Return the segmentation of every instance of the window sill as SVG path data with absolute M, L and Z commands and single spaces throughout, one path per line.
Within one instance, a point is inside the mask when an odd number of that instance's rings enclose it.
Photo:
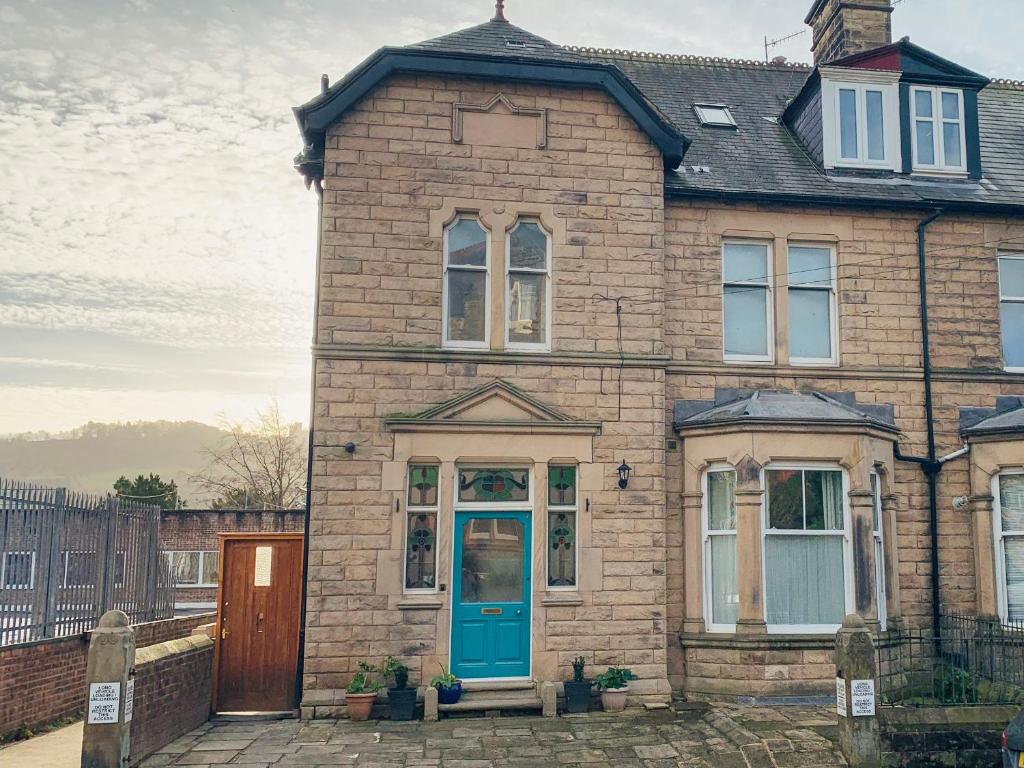
M 396 607 L 400 610 L 441 610 L 444 606 L 444 602 L 441 597 L 434 595 L 408 595 L 403 597 L 398 602 Z
M 541 598 L 541 605 L 548 607 L 570 607 L 583 605 L 584 601 L 578 592 L 547 592 Z
M 912 168 L 911 177 L 921 177 L 940 180 L 945 179 L 967 179 L 969 175 L 966 170 L 949 170 L 925 168 Z
M 835 634 L 739 634 L 720 632 L 680 632 L 678 636 L 680 645 L 685 648 L 733 648 L 747 650 L 812 650 L 835 649 Z

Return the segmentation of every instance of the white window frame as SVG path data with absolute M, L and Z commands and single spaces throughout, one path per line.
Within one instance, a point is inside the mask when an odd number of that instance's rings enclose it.
M 1017 303 L 1024 304 L 1024 293 L 1018 294 L 1005 294 L 1003 288 L 1000 267 L 1003 260 L 1011 260 L 1024 262 L 1024 253 L 1000 253 L 997 257 L 997 279 L 999 283 L 999 293 L 1000 315 L 1003 303 Z M 1017 366 L 1007 365 L 1004 357 L 1004 370 L 1008 372 L 1015 372 L 1020 373 L 1024 372 L 1024 366 Z M 1002 353 L 1002 329 L 1000 335 L 1001 351 Z
M 958 89 L 930 86 L 915 86 L 910 86 L 909 95 L 910 128 L 912 148 L 912 167 L 914 172 L 921 172 L 960 176 L 967 176 L 966 137 L 966 126 L 963 91 Z M 936 163 L 932 164 L 921 163 L 918 159 L 917 122 L 930 120 L 927 118 L 919 118 L 916 113 L 916 95 L 919 91 L 929 93 L 932 104 L 933 147 Z M 944 124 L 955 122 L 959 125 L 961 165 L 957 166 L 949 166 L 945 164 L 945 140 L 943 128 Z M 955 94 L 958 100 L 959 120 L 950 120 L 943 117 L 941 111 L 941 96 L 946 93 Z
M 205 583 L 201 581 L 203 575 L 205 556 L 208 554 L 217 554 L 219 557 L 219 550 L 165 550 L 165 553 L 168 557 L 168 566 L 173 577 L 174 570 L 174 555 L 179 554 L 198 554 L 197 583 L 190 583 L 182 584 L 175 582 L 175 589 L 217 588 L 218 583 Z
M 36 561 L 37 559 L 35 551 L 22 550 L 24 551 L 8 551 L 3 553 L 3 557 L 0 560 L 0 589 L 19 590 L 30 590 L 35 589 Z M 22 584 L 7 585 L 6 580 L 6 575 L 8 559 L 11 555 L 15 556 L 22 555 L 31 555 L 31 562 L 28 585 Z
M 711 632 L 734 633 L 736 628 L 735 624 L 714 623 L 712 600 L 712 578 L 710 553 L 712 536 L 730 536 L 737 537 L 738 533 L 735 527 L 732 531 L 717 530 L 711 531 L 709 523 L 710 509 L 709 476 L 714 473 L 730 472 L 735 475 L 736 471 L 734 467 L 725 463 L 710 465 L 702 474 L 702 509 L 701 513 L 702 529 L 702 561 L 704 621 L 706 631 Z M 737 559 L 741 555 L 737 549 Z
M 452 349 L 490 349 L 491 309 L 491 233 L 484 224 L 478 212 L 465 211 L 460 213 L 444 227 L 442 242 L 443 257 L 442 302 L 442 347 Z M 449 275 L 451 271 L 483 272 L 485 276 L 484 295 L 484 332 L 482 341 L 453 340 L 449 338 Z M 449 231 L 462 220 L 472 220 L 483 230 L 485 241 L 485 266 L 449 265 Z
M 818 624 L 784 625 L 767 623 L 767 537 L 772 535 L 801 536 L 843 536 L 844 615 L 854 613 L 854 581 L 850 528 L 849 482 L 846 471 L 837 463 L 811 462 L 771 463 L 762 468 L 760 476 L 762 494 L 761 515 L 761 537 L 762 565 L 761 583 L 763 598 L 764 619 L 769 634 L 835 634 L 842 624 Z M 816 470 L 837 471 L 841 473 L 844 524 L 841 534 L 837 530 L 823 531 L 789 530 L 769 533 L 768 521 L 769 503 L 767 487 L 767 471 L 790 470 L 797 471 Z
M 846 68 L 821 67 L 822 139 L 823 160 L 825 168 L 861 168 L 902 170 L 899 97 L 899 72 L 883 72 L 870 70 L 858 71 Z M 856 91 L 857 115 L 857 158 L 843 158 L 841 152 L 840 90 L 852 90 Z M 866 115 L 866 91 L 880 91 L 882 95 L 883 143 L 884 160 L 867 160 L 868 133 Z
M 440 572 L 440 562 L 438 550 L 438 544 L 440 540 L 440 511 L 441 465 L 427 461 L 411 461 L 406 464 L 404 495 L 404 506 L 405 518 L 403 528 L 404 534 L 402 548 L 402 588 L 404 594 L 437 594 L 439 589 L 438 584 Z M 434 587 L 407 587 L 408 554 L 409 534 L 409 521 L 411 516 L 418 513 L 429 513 L 434 515 L 435 525 L 435 538 Z M 415 466 L 427 466 L 436 467 L 438 471 L 438 485 L 435 505 L 426 505 L 412 505 L 408 504 L 409 494 L 410 470 Z
M 579 592 L 579 567 L 580 553 L 579 540 L 580 520 L 578 499 L 580 477 L 579 466 L 575 464 L 563 463 L 548 463 L 548 473 L 552 467 L 558 468 L 573 467 L 576 473 L 576 479 L 573 503 L 569 505 L 547 505 L 544 546 L 546 552 L 550 535 L 550 516 L 552 512 L 573 512 L 575 529 L 573 541 L 574 553 L 574 584 L 569 586 L 563 585 L 550 585 L 550 558 L 545 556 L 545 590 L 551 592 Z M 545 494 L 549 485 L 545 483 Z
M 873 512 L 873 519 L 876 512 L 878 525 L 874 527 L 873 535 L 875 558 L 875 582 L 877 606 L 877 614 L 880 625 L 880 631 L 887 631 L 887 607 L 885 567 L 885 534 L 884 509 L 882 503 L 882 479 L 880 473 L 873 469 L 869 475 L 871 483 Z
M 723 360 L 727 362 L 760 363 L 773 363 L 775 354 L 774 291 L 774 242 L 767 240 L 747 240 L 736 238 L 723 239 L 720 252 L 721 256 L 721 268 L 720 272 L 722 291 L 721 297 L 722 341 Z M 726 350 L 726 328 L 725 287 L 735 287 L 762 288 L 766 290 L 766 355 L 729 354 Z M 731 245 L 762 245 L 766 247 L 766 275 L 764 284 L 750 281 L 725 281 L 726 248 Z
M 811 358 L 790 356 L 789 361 L 791 365 L 808 367 L 821 366 L 825 367 L 838 365 L 838 343 L 837 256 L 835 244 L 795 241 L 787 243 L 787 335 L 788 333 L 787 346 L 791 348 L 792 336 L 788 315 L 788 299 L 791 291 L 813 290 L 829 292 L 829 328 L 831 356 L 827 358 Z M 794 247 L 828 249 L 830 254 L 830 285 L 801 285 L 793 286 L 789 277 L 789 250 Z
M 540 218 L 536 216 L 523 215 L 518 217 L 515 223 L 505 234 L 505 244 L 506 266 L 504 280 L 504 316 L 503 321 L 505 333 L 504 341 L 506 350 L 540 352 L 549 352 L 551 348 L 552 298 L 552 234 L 543 224 Z M 510 329 L 509 310 L 511 303 L 512 273 L 521 274 L 545 275 L 544 307 L 545 325 L 545 340 L 539 343 L 510 341 Z M 533 223 L 544 233 L 546 240 L 546 265 L 544 270 L 525 268 L 511 267 L 511 234 L 523 223 Z
M 1013 475 L 1024 475 L 1024 468 L 1001 469 L 1001 471 L 992 476 L 991 491 L 993 498 L 993 530 L 996 566 L 996 574 L 997 600 L 1000 619 L 1005 622 L 1009 622 L 1008 611 L 1008 602 L 1005 561 L 1005 549 L 1004 542 L 1007 537 L 1024 537 L 1024 531 L 1018 532 L 1005 532 L 1002 527 L 1000 489 L 999 481 L 1001 477 Z

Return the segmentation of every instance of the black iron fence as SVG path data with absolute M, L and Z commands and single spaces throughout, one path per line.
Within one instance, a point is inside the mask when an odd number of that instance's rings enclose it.
M 160 507 L 109 496 L 94 496 L 56 488 L 45 488 L 0 478 L 0 646 L 80 633 L 92 628 L 105 610 L 122 609 L 134 623 L 173 617 L 173 580 L 159 552 Z
M 1003 623 L 997 620 L 951 613 L 941 616 L 938 634 L 925 630 L 895 629 L 880 639 L 878 651 L 879 673 L 879 698 L 882 705 L 924 706 L 947 705 L 1024 704 L 1024 622 Z

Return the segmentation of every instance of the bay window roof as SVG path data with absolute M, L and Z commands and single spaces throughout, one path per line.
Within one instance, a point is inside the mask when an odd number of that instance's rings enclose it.
M 1019 434 L 1024 436 L 1024 396 L 999 396 L 995 408 L 960 408 L 961 434 L 965 437 L 976 437 L 1005 434 Z

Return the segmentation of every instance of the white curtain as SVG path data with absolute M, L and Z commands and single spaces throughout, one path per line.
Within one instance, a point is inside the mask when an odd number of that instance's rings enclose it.
M 739 606 L 736 552 L 736 535 L 710 535 L 710 545 L 708 549 L 708 556 L 710 560 L 712 622 L 716 624 L 736 624 Z
M 845 596 L 843 554 L 843 538 L 839 535 L 802 535 L 771 534 L 765 537 L 766 579 L 766 620 L 769 625 L 841 624 L 845 611 Z
M 1016 535 L 1005 535 L 1009 532 L 1019 533 L 1024 532 L 1024 474 L 1012 474 L 999 477 L 1000 501 L 1000 520 L 1003 533 L 1004 563 L 1008 617 L 1011 621 L 1024 619 L 1024 536 Z
M 843 482 L 842 473 L 837 471 L 822 472 L 822 481 L 825 528 L 829 530 L 844 530 L 843 504 Z

